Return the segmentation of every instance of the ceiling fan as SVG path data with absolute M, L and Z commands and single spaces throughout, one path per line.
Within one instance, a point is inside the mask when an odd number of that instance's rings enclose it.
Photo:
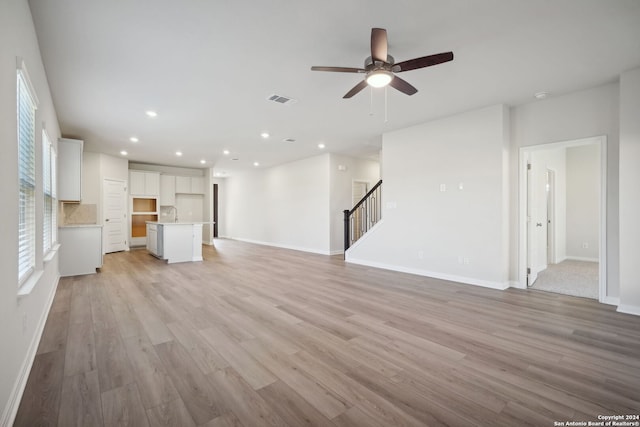
M 343 96 L 343 98 L 351 98 L 369 85 L 373 87 L 383 87 L 388 85 L 408 95 L 414 95 L 418 90 L 406 81 L 394 74 L 397 73 L 431 66 L 454 60 L 453 52 L 447 52 L 426 56 L 396 63 L 393 57 L 387 53 L 388 46 L 386 30 L 381 28 L 371 28 L 371 56 L 365 59 L 364 68 L 337 67 L 327 66 L 312 66 L 311 71 L 322 71 L 366 74 L 365 79 L 359 83 Z

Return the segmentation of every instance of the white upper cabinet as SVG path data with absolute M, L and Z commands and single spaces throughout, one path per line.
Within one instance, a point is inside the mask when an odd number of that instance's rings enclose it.
M 202 177 L 192 177 L 191 180 L 191 187 L 192 193 L 199 194 L 204 194 L 204 178 Z
M 129 176 L 129 193 L 133 196 L 139 196 L 158 197 L 160 190 L 160 175 L 158 172 L 142 171 L 130 171 Z
M 194 177 L 176 176 L 175 192 L 179 194 L 204 194 L 204 177 Z
M 172 175 L 164 175 L 164 174 L 160 176 L 160 206 L 175 206 L 176 202 L 175 193 L 176 195 L 176 177 Z
M 82 163 L 83 141 L 70 139 L 58 139 L 57 159 L 58 163 L 58 181 L 57 196 L 60 201 L 71 201 L 78 202 L 81 200 L 82 180 Z

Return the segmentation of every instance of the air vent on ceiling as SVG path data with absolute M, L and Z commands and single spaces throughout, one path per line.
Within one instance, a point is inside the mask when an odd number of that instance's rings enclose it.
M 271 94 L 267 99 L 267 100 L 271 101 L 285 105 L 289 105 L 293 104 L 297 102 L 297 100 L 288 97 L 275 94 Z

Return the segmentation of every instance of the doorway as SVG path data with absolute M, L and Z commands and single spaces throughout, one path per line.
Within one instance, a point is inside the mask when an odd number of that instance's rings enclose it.
M 363 214 L 363 209 L 358 209 L 352 214 L 351 233 L 352 241 L 354 242 L 360 238 L 364 233 L 365 227 L 364 223 L 367 219 Z M 369 184 L 367 181 L 357 180 L 352 181 L 352 208 L 364 198 L 368 191 Z
M 108 253 L 122 251 L 127 249 L 126 193 L 126 182 L 121 180 L 104 179 L 103 184 L 103 253 Z
M 606 293 L 606 136 L 595 137 L 520 148 L 519 286 L 597 299 L 602 303 L 607 298 Z
M 213 238 L 218 238 L 218 221 L 219 223 L 218 214 L 218 184 L 213 184 L 213 196 L 212 201 L 213 205 L 212 207 L 214 224 L 213 225 Z

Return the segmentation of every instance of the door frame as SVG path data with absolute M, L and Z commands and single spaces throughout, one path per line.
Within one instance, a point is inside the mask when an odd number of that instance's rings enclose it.
M 100 222 L 102 225 L 102 251 L 103 255 L 106 254 L 106 244 L 107 244 L 105 223 L 106 213 L 105 211 L 106 207 L 104 189 L 105 181 L 112 181 L 122 183 L 124 188 L 123 197 L 124 216 L 125 234 L 125 252 L 130 250 L 129 242 L 130 230 L 130 225 L 128 219 L 128 184 L 126 180 L 104 177 L 102 180 L 102 184 L 100 189 L 101 199 L 101 209 L 100 216 L 101 214 Z
M 528 255 L 527 226 L 527 167 L 530 157 L 530 153 L 534 151 L 582 146 L 597 143 L 600 148 L 601 177 L 600 182 L 599 261 L 599 302 L 609 304 L 615 304 L 612 297 L 607 296 L 607 163 L 607 135 L 570 140 L 524 147 L 520 147 L 519 158 L 519 199 L 518 226 L 519 230 L 518 288 L 527 289 L 527 259 Z

